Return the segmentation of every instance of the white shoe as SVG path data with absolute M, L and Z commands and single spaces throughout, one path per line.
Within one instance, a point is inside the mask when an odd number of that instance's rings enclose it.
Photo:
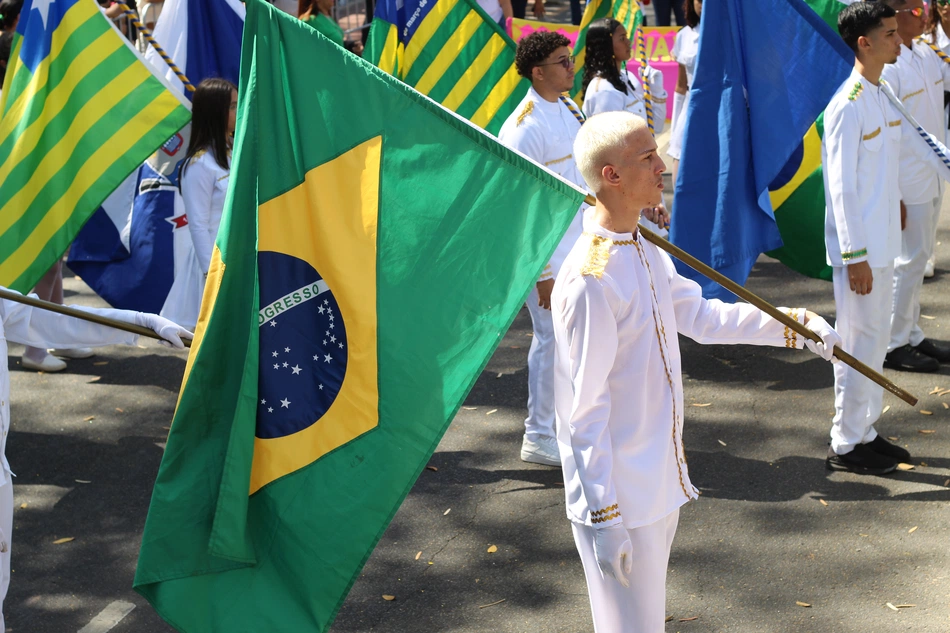
M 525 462 L 557 467 L 561 467 L 560 455 L 555 437 L 540 437 L 538 441 L 534 442 L 524 436 L 521 452 L 521 460 Z
M 934 260 L 928 260 L 928 261 L 925 267 L 924 274 L 924 278 L 930 278 L 934 277 L 935 273 L 935 264 Z
M 91 348 L 85 347 L 80 348 L 68 349 L 54 349 L 48 350 L 52 355 L 63 358 L 74 359 L 83 359 L 91 357 L 95 355 L 95 353 Z
M 21 366 L 26 369 L 49 373 L 58 372 L 64 370 L 67 366 L 66 362 L 47 354 L 40 363 L 35 361 L 26 356 L 21 357 Z

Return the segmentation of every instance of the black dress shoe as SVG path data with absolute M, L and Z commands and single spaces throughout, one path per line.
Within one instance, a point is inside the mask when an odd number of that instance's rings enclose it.
M 941 363 L 946 363 L 950 362 L 950 345 L 930 339 L 925 339 L 914 348 L 920 353 L 937 360 Z
M 877 435 L 874 440 L 864 445 L 876 453 L 896 460 L 900 463 L 910 463 L 911 457 L 910 452 L 901 447 L 887 441 L 881 435 Z
M 938 360 L 929 356 L 924 354 L 916 348 L 908 344 L 898 348 L 886 354 L 883 366 L 902 371 L 928 373 L 938 371 L 940 367 Z
M 898 461 L 892 458 L 877 453 L 871 449 L 869 444 L 859 444 L 851 451 L 842 455 L 838 455 L 830 447 L 825 466 L 830 470 L 849 471 L 857 474 L 882 475 L 897 470 Z

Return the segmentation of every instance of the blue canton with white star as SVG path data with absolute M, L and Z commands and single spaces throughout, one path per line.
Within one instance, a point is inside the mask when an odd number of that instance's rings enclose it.
M 322 278 L 314 268 L 304 261 L 281 253 L 259 252 L 260 310 L 286 298 L 281 305 L 290 306 L 275 312 L 271 309 L 261 316 L 259 329 L 260 355 L 256 436 L 264 439 L 282 437 L 303 430 L 318 421 L 329 409 L 341 388 L 347 366 L 347 348 L 345 328 L 338 304 L 329 289 L 314 296 L 311 290 Z

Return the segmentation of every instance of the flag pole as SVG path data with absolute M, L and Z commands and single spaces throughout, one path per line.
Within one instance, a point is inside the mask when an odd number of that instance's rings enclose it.
M 138 14 L 127 5 L 119 2 L 119 6 L 137 29 L 142 32 L 145 38 L 152 46 L 181 81 L 186 89 L 190 92 L 194 92 L 196 89 L 186 76 L 154 38 L 151 31 L 140 20 Z
M 816 342 L 822 342 L 817 334 L 742 286 L 702 262 L 693 256 L 640 225 L 639 232 L 644 238 L 705 276 L 714 281 L 802 336 Z M 916 397 L 903 389 L 837 346 L 834 349 L 834 356 L 839 360 L 882 387 L 910 405 L 915 406 L 918 401 Z M 584 201 L 591 206 L 596 205 L 596 197 L 588 195 Z
M 138 335 L 163 340 L 157 333 L 150 329 L 127 322 L 113 319 L 67 306 L 56 304 L 33 297 L 17 293 L 0 287 L 0 299 L 9 300 L 71 317 L 77 318 L 104 326 L 129 332 Z M 185 347 L 190 347 L 191 341 L 183 338 L 181 339 Z

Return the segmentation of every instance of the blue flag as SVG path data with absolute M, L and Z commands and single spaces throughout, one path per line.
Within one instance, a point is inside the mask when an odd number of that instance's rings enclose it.
M 799 151 L 804 136 L 854 67 L 854 55 L 839 37 L 803 0 L 727 0 L 705 3 L 701 21 L 699 53 L 688 109 L 681 163 L 676 184 L 670 241 L 742 285 L 759 254 L 783 246 L 769 197 L 769 186 L 788 171 L 786 165 Z M 705 297 L 733 301 L 736 296 L 679 263 L 679 272 L 701 283 Z
M 186 326 L 195 327 L 199 305 L 201 275 L 190 237 L 186 215 L 178 189 L 178 167 L 187 147 L 190 125 L 173 137 L 99 208 L 80 232 L 70 250 L 68 264 L 93 290 L 114 307 L 160 313 Z M 222 77 L 237 84 L 240 70 L 241 42 L 245 11 L 239 0 L 166 0 L 153 35 L 193 85 L 208 77 Z M 191 94 L 152 47 L 145 57 L 167 80 L 190 98 Z

